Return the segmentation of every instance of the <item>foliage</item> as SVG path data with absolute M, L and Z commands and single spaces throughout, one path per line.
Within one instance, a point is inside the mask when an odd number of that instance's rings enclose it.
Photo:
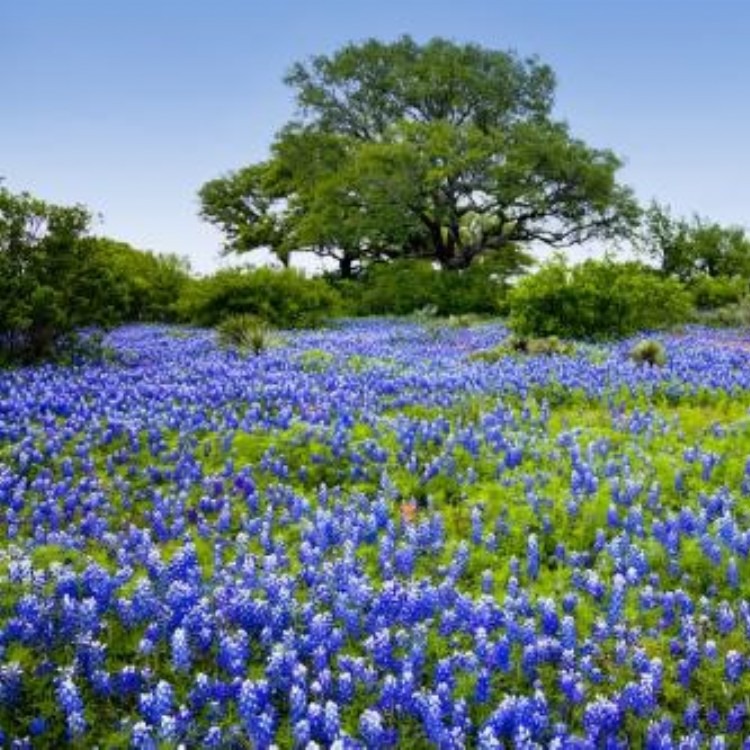
M 507 294 L 510 287 L 510 279 L 524 272 L 531 265 L 531 258 L 516 248 L 509 248 L 506 253 L 489 255 L 465 270 L 448 273 L 428 261 L 404 260 L 372 265 L 355 281 L 341 287 L 351 313 L 358 315 L 407 315 L 426 307 L 434 307 L 436 314 L 442 316 L 458 316 L 470 314 L 496 316 L 507 312 Z
M 88 234 L 91 218 L 87 208 L 57 206 L 25 193 L 15 194 L 0 186 L 0 361 L 32 360 L 57 355 L 80 358 L 82 351 L 90 348 L 91 340 L 76 342 L 75 330 L 91 326 L 110 326 L 122 322 L 175 320 L 174 304 L 187 281 L 189 269 L 186 262 L 174 256 L 164 256 L 139 251 L 124 243 Z
M 319 349 L 307 349 L 302 354 L 299 359 L 302 369 L 307 372 L 321 373 L 330 369 L 335 359 L 334 355 L 327 351 Z
M 116 309 L 117 322 L 174 322 L 177 318 L 176 304 L 190 277 L 189 263 L 184 259 L 174 255 L 168 255 L 138 250 L 127 244 L 104 237 L 92 237 L 85 240 L 89 248 L 100 257 L 114 281 L 112 304 Z
M 351 276 L 355 265 L 396 258 L 421 258 L 439 263 L 444 269 L 465 269 L 486 252 L 507 252 L 514 244 L 540 241 L 557 247 L 629 231 L 639 213 L 629 191 L 616 183 L 615 175 L 621 163 L 611 151 L 594 149 L 571 136 L 566 125 L 551 118 L 555 79 L 550 68 L 533 59 L 522 59 L 514 54 L 435 38 L 422 46 L 405 36 L 392 44 L 371 40 L 295 65 L 285 81 L 295 90 L 301 116 L 278 132 L 271 159 L 209 182 L 201 191 L 202 214 L 225 231 L 229 250 L 243 251 L 266 245 L 286 258 L 292 250 L 309 250 L 338 259 L 343 277 Z
M 654 202 L 644 214 L 638 245 L 642 251 L 656 261 L 664 274 L 674 276 L 683 281 L 689 281 L 705 275 L 709 277 L 739 277 L 750 280 L 750 239 L 743 228 L 736 226 L 727 227 L 695 215 L 691 220 L 673 218 L 669 208 Z
M 521 280 L 510 294 L 510 325 L 518 336 L 545 336 L 556 335 L 566 338 L 591 339 L 627 336 L 640 330 L 669 327 L 687 320 L 691 307 L 689 295 L 676 280 L 662 278 L 651 269 L 634 262 L 618 263 L 609 258 L 602 261 L 588 260 L 576 266 L 569 266 L 563 258 L 558 257 L 545 265 L 536 273 Z
M 279 270 L 268 268 L 249 269 L 235 268 L 222 270 L 206 278 L 192 281 L 185 289 L 179 306 L 183 318 L 198 325 L 215 326 L 227 317 L 240 314 L 249 314 L 263 319 L 276 328 L 313 328 L 319 326 L 338 313 L 341 304 L 339 294 L 320 278 L 307 278 L 299 271 L 292 269 Z
M 629 355 L 632 360 L 639 364 L 648 364 L 652 366 L 664 366 L 667 362 L 666 350 L 661 342 L 654 339 L 647 339 L 637 342 L 631 349 Z
M 438 302 L 442 297 L 441 274 L 424 261 L 397 261 L 391 264 L 380 264 L 371 266 L 361 278 L 342 288 L 350 310 L 354 315 L 409 315 L 425 308 L 433 308 L 437 314 Z
M 26 193 L 15 194 L 0 185 L 0 351 L 0 359 L 37 359 L 50 355 L 63 335 L 73 332 L 78 327 L 93 324 L 104 324 L 117 320 L 116 306 L 113 302 L 114 278 L 103 257 L 84 240 L 90 224 L 90 214 L 81 206 L 63 207 L 47 203 Z
M 565 342 L 554 336 L 542 338 L 526 338 L 511 336 L 500 345 L 490 349 L 482 350 L 472 353 L 468 359 L 492 363 L 498 362 L 508 356 L 527 355 L 571 355 L 575 353 L 575 346 L 570 342 Z
M 101 329 L 91 328 L 80 330 L 64 335 L 59 343 L 57 361 L 62 365 L 78 366 L 86 364 L 106 364 L 119 361 L 119 356 L 117 351 L 107 343 L 105 331 Z
M 695 307 L 699 310 L 713 310 L 737 304 L 748 292 L 748 279 L 744 279 L 738 276 L 730 277 L 723 276 L 717 277 L 701 275 L 690 284 L 689 288 Z
M 739 328 L 750 328 L 750 297 L 745 296 L 735 303 L 716 308 L 697 311 L 696 316 L 697 321 L 705 325 L 718 327 Z
M 284 196 L 273 186 L 267 163 L 260 163 L 233 172 L 205 183 L 199 191 L 201 217 L 217 226 L 225 235 L 225 252 L 243 253 L 262 246 L 269 249 L 287 266 L 289 261 L 289 249 L 286 244 L 286 239 L 290 232 L 281 204 Z
M 509 342 L 509 346 L 517 352 L 533 355 L 543 355 L 562 354 L 567 355 L 573 353 L 575 349 L 574 345 L 569 342 L 563 342 L 556 336 L 550 336 L 545 338 L 533 338 L 527 339 L 512 337 Z
M 272 330 L 266 322 L 262 319 L 250 314 L 235 314 L 224 319 L 217 327 L 217 332 L 221 345 L 228 347 L 234 347 L 251 352 L 257 356 L 267 349 L 271 341 L 272 335 Z

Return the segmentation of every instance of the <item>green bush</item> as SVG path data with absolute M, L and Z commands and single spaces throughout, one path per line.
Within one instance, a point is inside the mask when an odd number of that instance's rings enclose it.
M 348 305 L 350 312 L 355 315 L 409 315 L 419 311 L 435 307 L 437 312 L 437 301 L 442 297 L 440 272 L 432 268 L 430 263 L 423 261 L 397 261 L 392 263 L 375 265 L 367 269 L 361 278 L 346 286 Z
M 696 322 L 709 326 L 720 327 L 739 328 L 750 327 L 750 297 L 745 296 L 736 303 L 713 309 L 702 310 L 698 310 L 695 317 Z
M 522 272 L 531 264 L 531 258 L 514 247 L 508 247 L 503 252 L 482 257 L 467 269 L 445 271 L 424 260 L 402 260 L 369 266 L 359 280 L 337 283 L 348 303 L 349 313 L 356 315 L 409 315 L 426 308 L 434 308 L 438 316 L 455 316 L 474 315 L 495 316 L 507 314 L 507 294 L 509 287 L 508 279 Z
M 476 351 L 468 359 L 494 363 L 509 356 L 526 355 L 570 355 L 575 353 L 575 346 L 569 342 L 562 341 L 556 336 L 541 338 L 526 338 L 511 336 L 502 344 L 491 349 Z
M 653 270 L 637 262 L 618 263 L 609 258 L 601 261 L 590 260 L 575 266 L 569 266 L 564 259 L 558 257 L 544 266 L 536 273 L 521 280 L 510 294 L 510 326 L 517 335 L 523 337 L 541 337 L 558 336 L 577 339 L 602 339 L 627 336 L 642 330 L 668 327 L 687 321 L 691 311 L 691 297 L 677 280 L 662 277 Z
M 715 310 L 738 304 L 748 291 L 748 281 L 740 277 L 719 277 L 701 276 L 690 285 L 690 291 L 695 307 L 699 310 Z
M 102 237 L 86 238 L 89 247 L 101 257 L 114 280 L 114 294 L 112 301 L 118 322 L 173 322 L 177 320 L 177 302 L 183 290 L 190 280 L 190 267 L 186 260 L 174 255 L 164 255 L 138 250 L 125 243 Z
M 15 194 L 0 186 L 0 363 L 10 363 L 62 356 L 73 344 L 76 329 L 94 325 L 107 325 L 118 322 L 117 279 L 106 258 L 87 240 L 91 217 L 83 206 L 55 206 L 25 193 Z
M 515 340 L 515 344 L 519 350 L 532 355 L 540 354 L 545 355 L 559 354 L 568 355 L 574 353 L 574 346 L 568 342 L 563 342 L 556 335 L 544 338 L 534 338 L 526 340 Z
M 185 287 L 179 305 L 182 316 L 186 321 L 202 326 L 214 326 L 231 316 L 244 314 L 256 316 L 276 328 L 315 328 L 341 312 L 341 296 L 321 278 L 308 278 L 298 271 L 291 269 L 258 268 L 254 269 L 232 269 L 222 270 L 204 279 L 193 281 Z

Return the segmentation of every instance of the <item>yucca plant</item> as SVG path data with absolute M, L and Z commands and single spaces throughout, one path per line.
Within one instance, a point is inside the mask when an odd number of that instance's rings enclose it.
M 630 351 L 630 358 L 635 362 L 641 364 L 648 364 L 652 366 L 662 366 L 666 364 L 667 360 L 666 352 L 662 343 L 653 339 L 645 339 L 635 344 Z
M 266 321 L 257 316 L 249 314 L 237 314 L 226 318 L 218 325 L 217 330 L 220 344 L 225 347 L 233 347 L 245 351 L 249 351 L 257 356 L 268 348 L 271 343 L 273 331 Z

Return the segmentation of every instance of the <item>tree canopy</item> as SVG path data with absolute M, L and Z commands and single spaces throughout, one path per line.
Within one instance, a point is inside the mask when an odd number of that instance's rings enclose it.
M 644 212 L 642 232 L 639 241 L 641 249 L 657 263 L 664 274 L 674 276 L 685 282 L 693 281 L 701 276 L 716 277 L 737 277 L 750 278 L 750 239 L 743 227 L 723 225 L 696 215 L 691 219 L 675 218 L 668 207 L 655 202 Z
M 439 262 L 444 269 L 466 269 L 480 254 L 536 241 L 559 247 L 629 231 L 638 213 L 631 192 L 614 179 L 621 163 L 611 151 L 593 148 L 570 135 L 567 125 L 552 118 L 555 79 L 551 69 L 534 58 L 523 59 L 514 54 L 435 38 L 422 46 L 405 36 L 392 44 L 371 40 L 295 65 L 285 79 L 295 92 L 299 116 L 278 131 L 269 159 L 211 181 L 201 189 L 202 216 L 224 230 L 229 251 L 242 252 L 265 245 L 285 259 L 295 250 L 307 250 L 337 258 L 345 276 L 357 262 L 398 258 L 422 258 Z
M 88 211 L 80 206 L 63 207 L 47 203 L 26 193 L 15 194 L 0 186 L 0 329 L 3 333 L 0 349 L 7 351 L 22 351 L 30 357 L 46 355 L 59 335 L 91 321 L 95 309 L 103 314 L 105 306 L 101 295 L 106 295 L 106 286 L 101 283 L 96 262 L 81 240 L 88 230 L 90 219 Z
M 90 235 L 91 214 L 84 206 L 56 206 L 26 192 L 14 193 L 0 185 L 0 361 L 34 360 L 58 353 L 59 344 L 80 328 L 94 325 L 107 326 L 125 321 L 146 320 L 171 320 L 175 318 L 177 298 L 189 277 L 187 264 L 178 257 L 139 251 L 124 243 Z

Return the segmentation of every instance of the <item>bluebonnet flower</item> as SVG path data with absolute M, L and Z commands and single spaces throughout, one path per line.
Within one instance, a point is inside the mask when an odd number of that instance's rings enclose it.
M 494 588 L 494 576 L 491 570 L 483 570 L 481 578 L 481 589 L 482 593 L 489 595 L 493 594 Z
M 6 706 L 12 706 L 20 699 L 23 677 L 23 670 L 18 662 L 12 662 L 0 666 L 0 704 Z
M 323 738 L 328 744 L 332 744 L 338 737 L 341 729 L 338 707 L 333 701 L 327 701 L 324 708 L 323 727 Z
M 553 600 L 549 598 L 544 598 L 539 600 L 539 609 L 541 617 L 542 630 L 547 635 L 554 635 L 558 632 L 559 622 L 556 605 Z
M 270 704 L 270 689 L 268 683 L 263 680 L 255 681 L 245 680 L 240 687 L 237 703 L 238 712 L 243 722 L 247 735 L 257 746 L 265 748 L 271 744 L 276 725 L 275 715 Z
M 249 639 L 245 629 L 239 629 L 233 633 L 223 633 L 219 641 L 218 662 L 221 667 L 228 673 L 233 676 L 240 676 L 244 673 L 249 655 Z
M 188 641 L 187 634 L 184 628 L 176 628 L 171 637 L 172 661 L 175 670 L 179 672 L 189 672 L 192 660 Z
M 718 648 L 716 642 L 712 639 L 710 639 L 705 642 L 704 647 L 705 654 L 708 659 L 712 661 L 716 660 L 718 657 Z
M 86 722 L 83 713 L 83 703 L 78 690 L 72 679 L 69 675 L 64 675 L 57 680 L 56 691 L 57 700 L 66 718 L 67 727 L 69 732 L 72 737 L 78 737 L 86 731 Z
M 44 717 L 40 716 L 35 716 L 29 724 L 29 731 L 32 737 L 37 737 L 44 734 L 47 730 L 48 726 L 48 722 Z
M 687 729 L 693 730 L 698 728 L 700 720 L 700 706 L 697 701 L 691 700 L 686 707 L 683 716 L 683 721 Z
M 220 748 L 223 746 L 223 735 L 220 727 L 213 725 L 207 731 L 201 741 L 202 747 L 212 750 Z
M 472 506 L 471 514 L 472 542 L 476 545 L 481 545 L 483 534 L 483 508 L 479 505 Z
M 748 709 L 743 701 L 732 706 L 727 714 L 726 721 L 726 727 L 728 732 L 732 734 L 736 734 L 742 731 L 747 721 Z
M 292 719 L 296 722 L 304 718 L 307 712 L 307 696 L 304 690 L 301 686 L 295 684 L 290 688 L 289 697 L 290 712 Z
M 310 723 L 307 719 L 301 719 L 294 724 L 293 735 L 295 743 L 295 747 L 304 748 L 308 748 L 312 735 Z
M 745 659 L 741 654 L 734 650 L 730 650 L 726 652 L 725 659 L 725 673 L 726 679 L 731 683 L 737 683 L 745 670 Z
M 620 711 L 616 703 L 606 698 L 600 697 L 589 703 L 585 706 L 583 721 L 588 737 L 593 740 L 614 734 L 619 729 L 622 719 Z
M 158 733 L 161 740 L 174 743 L 177 738 L 178 732 L 177 721 L 174 716 L 168 715 L 163 715 L 159 725 L 159 731 Z
M 158 746 L 150 728 L 145 722 L 140 721 L 133 726 L 131 734 L 131 747 L 135 750 L 155 750 Z
M 140 694 L 139 703 L 141 713 L 144 717 L 152 726 L 160 726 L 163 717 L 171 714 L 174 704 L 174 691 L 171 685 L 164 680 L 160 680 L 152 691 Z
M 537 536 L 533 533 L 529 535 L 527 545 L 527 574 L 531 580 L 536 580 L 539 574 L 540 564 L 540 556 Z
M 381 714 L 375 710 L 367 709 L 361 715 L 359 721 L 359 731 L 367 746 L 371 748 L 378 748 L 382 746 L 385 738 L 385 732 L 383 718 Z
M 560 689 L 567 701 L 574 705 L 583 702 L 585 695 L 585 685 L 580 675 L 575 672 L 567 670 L 563 670 L 560 675 L 559 684 Z
M 727 635 L 734 629 L 736 620 L 732 609 L 728 602 L 723 601 L 719 603 L 716 614 L 717 627 L 721 635 Z
M 614 575 L 611 594 L 607 621 L 610 626 L 619 622 L 622 617 L 627 589 L 627 583 L 624 577 L 620 573 Z

